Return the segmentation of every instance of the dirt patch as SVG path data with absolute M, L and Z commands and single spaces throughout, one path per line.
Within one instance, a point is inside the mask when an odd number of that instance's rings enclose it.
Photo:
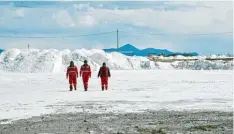
M 212 111 L 200 112 L 191 112 L 187 111 L 182 112 L 174 111 L 148 111 L 141 113 L 128 113 L 118 114 L 114 113 L 102 114 L 80 113 L 72 113 L 52 115 L 47 115 L 35 117 L 28 119 L 20 120 L 13 122 L 10 124 L 4 124 L 0 125 L 0 134 L 38 134 L 42 133 L 57 134 L 101 134 L 99 133 L 106 134 L 169 134 L 174 133 L 209 134 L 220 134 L 218 133 L 232 134 L 233 126 L 233 114 L 229 112 L 216 112 Z

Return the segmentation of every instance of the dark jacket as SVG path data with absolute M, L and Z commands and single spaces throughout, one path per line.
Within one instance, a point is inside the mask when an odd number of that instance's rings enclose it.
M 108 67 L 100 67 L 98 74 L 98 77 L 111 77 L 110 70 Z

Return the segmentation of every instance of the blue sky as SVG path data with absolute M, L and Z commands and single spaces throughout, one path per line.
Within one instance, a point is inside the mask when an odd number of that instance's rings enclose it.
M 36 2 L 35 1 L 29 2 L 11 1 L 13 2 L 0 2 L 0 48 L 26 48 L 28 43 L 34 48 L 42 48 L 71 49 L 82 48 L 95 49 L 116 47 L 116 29 L 120 29 L 119 36 L 119 40 L 120 46 L 126 44 L 132 44 L 139 48 L 153 47 L 154 48 L 166 49 L 178 52 L 197 52 L 200 54 L 220 54 L 233 53 L 233 34 L 211 34 L 214 33 L 233 32 L 233 11 L 232 2 L 191 2 L 157 1 L 145 2 L 141 1 L 135 2 L 130 1 L 120 2 L 107 2 L 103 1 L 99 2 L 82 2 L 78 1 L 66 2 L 48 2 L 44 1 Z M 7 38 L 1 36 L 16 36 L 25 37 L 29 36 L 58 37 L 58 38 Z M 71 38 L 59 38 L 65 36 L 72 36 L 97 33 L 102 33 L 105 32 L 111 32 L 107 34 L 87 36 L 79 36 Z M 190 34 L 203 34 L 212 33 L 209 35 L 192 35 Z M 161 33 L 164 35 L 151 35 Z

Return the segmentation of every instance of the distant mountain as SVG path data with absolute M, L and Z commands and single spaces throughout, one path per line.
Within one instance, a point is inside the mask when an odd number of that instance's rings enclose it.
M 120 51 L 131 51 L 136 52 L 141 51 L 139 49 L 130 44 L 127 44 L 119 48 Z
M 0 53 L 1 53 L 5 50 L 0 49 Z
M 158 54 L 163 54 L 168 55 L 174 53 L 165 49 L 159 49 L 151 48 L 147 48 L 142 50 L 141 51 L 141 55 L 139 56 L 148 56 L 149 53 L 155 54 L 160 55 Z
M 149 54 L 153 54 L 158 55 L 162 54 L 166 56 L 171 55 L 176 55 L 180 54 L 187 55 L 185 54 L 190 55 L 197 56 L 198 54 L 194 52 L 192 53 L 184 53 L 172 52 L 166 49 L 161 49 L 149 48 L 143 49 L 141 50 L 137 48 L 130 44 L 127 44 L 119 48 L 119 52 L 120 52 L 126 55 L 131 56 L 135 55 L 138 56 L 148 56 Z M 117 49 L 115 48 L 112 48 L 108 49 L 104 49 L 105 52 L 117 52 Z

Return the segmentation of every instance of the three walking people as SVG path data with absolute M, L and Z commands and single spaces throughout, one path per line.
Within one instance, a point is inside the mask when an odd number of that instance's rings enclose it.
M 72 61 L 71 60 L 70 65 L 67 69 L 66 78 L 69 79 L 69 83 L 70 91 L 74 90 L 73 89 L 73 87 L 75 91 L 77 88 L 78 69 L 78 67 L 74 65 L 74 62 Z M 91 78 L 91 68 L 88 64 L 87 60 L 84 60 L 84 64 L 81 66 L 80 71 L 80 77 L 82 77 L 83 84 L 84 88 L 84 91 L 88 91 L 89 82 L 89 78 Z M 102 66 L 103 67 L 100 67 L 98 74 L 98 79 L 100 76 L 101 81 L 101 85 L 102 91 L 107 90 L 108 90 L 108 77 L 111 77 L 110 70 L 106 65 L 105 61 Z

